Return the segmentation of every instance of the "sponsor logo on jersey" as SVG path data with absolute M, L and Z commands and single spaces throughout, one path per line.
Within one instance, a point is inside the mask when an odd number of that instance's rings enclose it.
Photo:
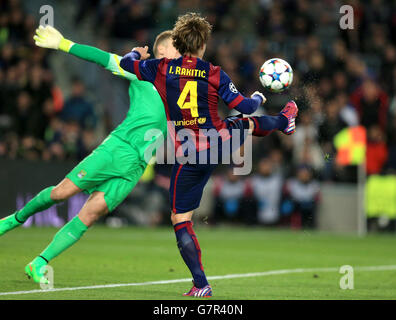
M 195 118 L 193 119 L 173 121 L 174 125 L 177 126 L 190 126 L 198 124 L 204 124 L 206 121 L 206 117 L 201 117 L 199 118 Z
M 204 124 L 206 121 L 206 117 L 200 117 L 202 118 L 198 118 L 198 123 L 200 124 Z

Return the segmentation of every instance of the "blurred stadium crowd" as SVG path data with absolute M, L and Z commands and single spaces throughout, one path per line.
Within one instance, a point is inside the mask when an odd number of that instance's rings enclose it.
M 354 182 L 357 177 L 353 168 L 337 166 L 334 162 L 334 135 L 345 127 L 361 124 L 368 129 L 367 174 L 393 172 L 396 168 L 396 1 L 377 0 L 323 1 L 293 0 L 251 0 L 239 1 L 217 0 L 147 0 L 87 0 L 79 2 L 72 18 L 76 26 L 87 26 L 95 36 L 96 46 L 105 43 L 112 49 L 114 43 L 127 43 L 129 51 L 132 44 L 151 45 L 159 31 L 172 28 L 177 15 L 190 11 L 199 11 L 214 25 L 213 35 L 207 49 L 206 60 L 221 66 L 229 75 L 241 92 L 248 95 L 261 87 L 258 78 L 258 70 L 264 61 L 273 57 L 285 58 L 294 68 L 294 82 L 289 92 L 278 95 L 267 93 L 268 102 L 260 112 L 274 114 L 291 98 L 297 101 L 301 111 L 298 120 L 296 133 L 292 136 L 275 133 L 264 139 L 254 139 L 254 172 L 250 177 L 235 176 L 225 167 L 220 167 L 214 181 L 215 221 L 226 219 L 254 223 L 314 226 L 315 211 L 319 200 L 319 181 L 336 182 Z M 99 143 L 97 127 L 104 127 L 107 134 L 114 126 L 114 118 L 123 118 L 110 112 L 99 113 L 98 102 L 89 98 L 89 91 L 79 75 L 70 75 L 71 88 L 68 94 L 58 85 L 49 57 L 53 52 L 35 47 L 32 37 L 39 20 L 25 10 L 23 1 L 15 0 L 0 0 L 0 157 L 14 159 L 81 160 Z M 354 7 L 354 30 L 342 30 L 339 26 L 339 9 L 345 3 Z M 152 183 L 165 190 L 167 183 L 167 169 L 156 165 Z M 220 112 L 225 117 L 231 114 L 221 102 Z

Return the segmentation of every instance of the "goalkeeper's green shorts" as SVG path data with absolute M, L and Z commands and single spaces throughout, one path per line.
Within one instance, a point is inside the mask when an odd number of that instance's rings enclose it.
M 104 192 L 104 197 L 109 211 L 113 210 L 125 199 L 135 186 L 139 180 L 148 164 L 144 160 L 140 159 L 138 151 L 129 144 L 114 135 L 111 135 L 89 155 L 78 164 L 71 172 L 66 175 L 66 178 L 70 179 L 74 184 L 86 193 L 90 194 L 95 191 Z

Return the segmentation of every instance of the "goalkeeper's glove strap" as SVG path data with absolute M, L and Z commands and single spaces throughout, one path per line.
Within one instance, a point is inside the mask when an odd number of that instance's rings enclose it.
M 67 39 L 63 38 L 62 38 L 59 44 L 59 50 L 66 51 L 64 52 L 69 52 L 71 47 L 74 45 L 74 42 L 71 41 Z

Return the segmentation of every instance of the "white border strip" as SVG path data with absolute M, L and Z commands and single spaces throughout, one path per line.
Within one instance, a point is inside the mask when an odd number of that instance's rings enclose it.
M 18 295 L 40 293 L 54 292 L 69 291 L 84 290 L 101 289 L 122 287 L 155 285 L 187 282 L 191 282 L 191 278 L 186 279 L 162 280 L 156 281 L 152 281 L 137 283 L 113 284 L 101 285 L 74 287 L 57 288 L 48 290 L 40 290 L 42 289 L 25 291 L 5 292 L 0 292 L 0 296 L 13 295 Z M 317 272 L 338 272 L 340 268 L 334 267 L 330 268 L 307 268 L 291 269 L 275 270 L 263 272 L 235 274 L 216 276 L 210 276 L 206 278 L 209 280 L 215 280 L 228 279 L 241 278 L 258 277 L 274 275 L 298 273 Z M 396 270 L 396 265 L 386 265 L 384 266 L 372 266 L 354 267 L 354 271 L 389 271 Z

